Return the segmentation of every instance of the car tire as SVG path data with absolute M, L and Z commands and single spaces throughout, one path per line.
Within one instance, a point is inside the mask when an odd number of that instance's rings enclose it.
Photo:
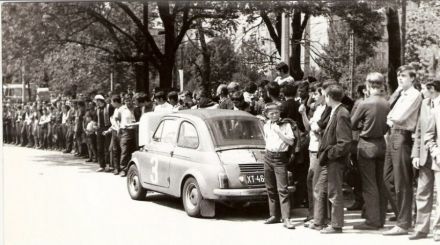
M 188 178 L 185 182 L 182 194 L 182 199 L 184 207 L 185 210 L 188 215 L 192 217 L 201 217 L 201 203 L 203 199 L 199 186 L 197 182 L 194 178 Z
M 127 186 L 130 197 L 134 200 L 145 200 L 146 198 L 147 191 L 148 190 L 143 187 L 142 187 L 137 167 L 133 164 L 134 165 L 131 165 L 128 171 L 127 178 Z

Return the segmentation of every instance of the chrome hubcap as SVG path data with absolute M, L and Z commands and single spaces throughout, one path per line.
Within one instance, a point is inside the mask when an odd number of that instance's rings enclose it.
M 198 203 L 199 198 L 199 194 L 197 190 L 197 187 L 193 183 L 188 186 L 186 194 L 186 202 L 187 206 L 191 208 L 192 209 L 196 207 Z
M 130 176 L 130 192 L 133 192 L 131 193 L 136 194 L 139 190 L 139 181 L 138 176 L 133 174 L 133 175 Z

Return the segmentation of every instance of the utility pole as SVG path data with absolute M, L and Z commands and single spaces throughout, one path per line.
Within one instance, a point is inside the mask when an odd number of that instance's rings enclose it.
M 351 30 L 350 33 L 350 40 L 349 45 L 350 43 L 349 58 L 349 71 L 350 79 L 349 77 L 350 87 L 350 93 L 353 99 L 355 90 L 354 87 L 354 82 L 355 64 L 356 57 L 355 48 L 355 41 L 354 30 Z
M 405 54 L 406 36 L 406 14 L 407 10 L 406 8 L 407 2 L 406 0 L 402 0 L 401 2 L 402 6 L 401 23 L 401 64 L 404 65 L 405 63 Z
M 282 13 L 282 25 L 281 44 L 281 61 L 286 62 L 284 63 L 289 64 L 289 58 L 290 54 L 289 50 L 290 26 L 290 18 L 286 13 Z
M 304 37 L 305 41 L 304 48 L 304 75 L 306 76 L 310 76 L 310 33 L 311 35 L 310 28 L 310 18 L 309 20 L 304 31 L 305 31 Z
M 149 59 L 147 58 L 149 54 L 149 45 L 146 39 L 144 42 L 144 60 L 145 78 L 144 83 L 145 83 L 143 87 L 144 91 L 142 92 L 148 93 L 149 91 L 149 87 L 150 83 L 149 78 Z M 149 8 L 148 1 L 143 3 L 143 23 L 146 29 L 147 28 L 148 30 L 148 24 Z

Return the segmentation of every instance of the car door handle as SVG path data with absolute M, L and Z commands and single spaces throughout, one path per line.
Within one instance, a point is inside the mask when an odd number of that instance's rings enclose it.
M 174 151 L 171 151 L 170 154 L 171 157 L 173 157 L 174 153 Z

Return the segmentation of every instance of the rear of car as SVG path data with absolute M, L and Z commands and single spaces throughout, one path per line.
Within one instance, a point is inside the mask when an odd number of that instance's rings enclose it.
M 262 124 L 256 117 L 250 116 L 229 116 L 221 118 L 215 118 L 206 121 L 213 139 L 214 146 L 225 173 L 219 173 L 219 187 L 213 190 L 214 194 L 220 199 L 227 200 L 238 200 L 259 201 L 266 198 L 266 191 L 264 183 L 264 149 L 265 145 Z

